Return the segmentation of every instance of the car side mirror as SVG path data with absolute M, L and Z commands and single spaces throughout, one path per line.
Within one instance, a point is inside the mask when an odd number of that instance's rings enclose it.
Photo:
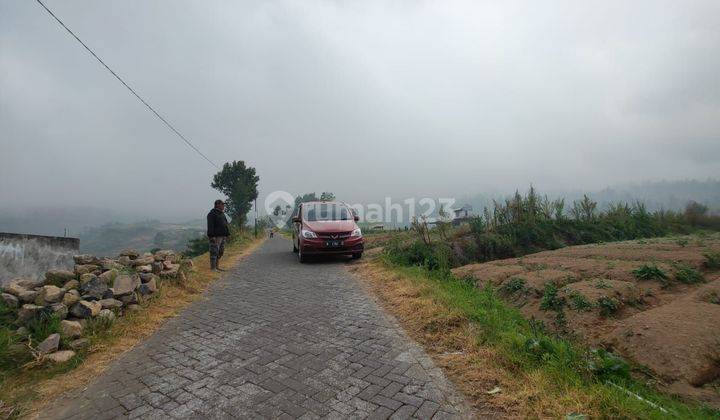
M 293 223 L 300 223 L 300 218 L 298 217 L 293 217 L 292 220 Z
M 355 222 L 358 222 L 360 220 L 359 216 L 356 215 L 355 214 L 353 218 Z

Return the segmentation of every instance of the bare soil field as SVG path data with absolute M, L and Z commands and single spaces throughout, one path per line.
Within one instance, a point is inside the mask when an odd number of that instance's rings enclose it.
M 703 401 L 715 407 L 720 406 L 720 275 L 715 258 L 720 254 L 720 234 L 713 234 L 571 247 L 528 255 L 524 257 L 463 266 L 452 270 L 457 277 L 474 279 L 478 287 L 493 286 L 504 299 L 518 307 L 526 317 L 542 321 L 547 327 L 574 337 L 590 346 L 607 348 L 638 365 L 636 372 L 670 393 Z

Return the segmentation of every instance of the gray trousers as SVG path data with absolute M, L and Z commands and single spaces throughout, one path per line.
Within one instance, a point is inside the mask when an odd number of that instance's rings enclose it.
M 210 237 L 209 240 L 209 249 L 211 268 L 214 269 L 218 267 L 218 263 L 219 259 L 223 256 L 225 244 L 227 237 Z

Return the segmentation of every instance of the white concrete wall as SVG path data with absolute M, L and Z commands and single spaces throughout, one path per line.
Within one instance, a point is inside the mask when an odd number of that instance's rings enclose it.
M 68 238 L 5 233 L 0 232 L 0 284 L 4 284 L 16 277 L 31 277 L 36 278 L 43 277 L 45 272 L 51 269 L 73 269 L 73 256 L 79 252 L 79 238 Z

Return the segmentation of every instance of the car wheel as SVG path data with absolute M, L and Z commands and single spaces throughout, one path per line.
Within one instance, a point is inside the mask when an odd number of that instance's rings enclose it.
M 362 252 L 358 252 L 360 253 L 353 253 L 352 255 L 352 259 L 360 259 L 362 256 Z

